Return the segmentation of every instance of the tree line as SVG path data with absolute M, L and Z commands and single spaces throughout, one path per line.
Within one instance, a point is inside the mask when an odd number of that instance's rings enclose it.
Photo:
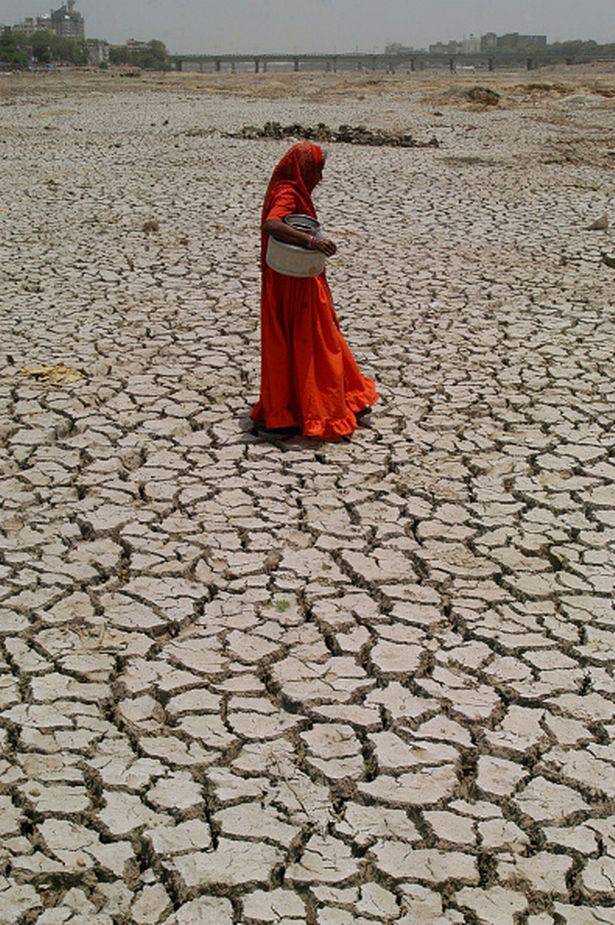
M 88 61 L 87 44 L 84 40 L 60 36 L 51 31 L 43 30 L 28 34 L 13 30 L 0 33 L 0 62 L 7 64 L 14 68 L 26 68 L 32 59 L 39 65 L 58 63 L 76 65 L 86 65 Z M 166 69 L 169 65 L 168 53 L 163 42 L 154 39 L 145 46 L 135 49 L 124 46 L 110 46 L 110 63 L 136 66 L 146 69 Z
M 545 49 L 541 49 L 540 54 L 544 56 L 555 58 L 559 60 L 567 58 L 591 60 L 601 57 L 615 59 L 615 43 L 600 44 L 593 40 L 583 40 L 579 39 L 562 42 L 550 43 Z
M 162 70 L 169 67 L 169 60 L 166 47 L 162 41 L 152 40 L 144 48 L 130 48 L 126 46 L 111 46 L 110 51 L 110 63 L 118 65 L 130 65 L 148 69 Z
M 17 31 L 3 32 L 0 36 L 0 60 L 16 67 L 27 67 L 31 58 L 35 59 L 39 64 L 48 64 L 54 62 L 59 62 L 82 65 L 87 63 L 87 52 L 85 42 L 61 36 L 51 31 L 42 30 L 31 34 L 21 33 Z

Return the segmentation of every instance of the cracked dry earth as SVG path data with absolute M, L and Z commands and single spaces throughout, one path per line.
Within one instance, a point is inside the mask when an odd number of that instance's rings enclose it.
M 615 922 L 615 781 L 612 583 L 615 534 L 613 399 L 614 272 L 599 257 L 613 236 L 583 230 L 604 208 L 614 176 L 599 148 L 614 125 L 612 102 L 570 100 L 513 112 L 432 112 L 409 99 L 259 100 L 199 96 L 181 88 L 82 94 L 50 79 L 41 94 L 30 86 L 0 110 L 3 179 L 2 432 L 0 756 L 0 923 L 76 925 L 607 925 Z M 343 328 L 363 368 L 379 381 L 383 402 L 350 444 L 268 443 L 252 437 L 246 412 L 258 388 L 258 210 L 269 171 L 286 145 L 185 135 L 200 126 L 232 130 L 269 120 L 400 126 L 443 142 L 440 151 L 334 147 L 319 201 L 322 221 L 341 246 L 329 272 Z M 55 362 L 80 369 L 82 380 L 65 386 L 28 378 L 20 368 Z M 160 232 L 144 235 L 143 223 L 157 218 Z M 553 158 L 562 145 L 579 156 Z

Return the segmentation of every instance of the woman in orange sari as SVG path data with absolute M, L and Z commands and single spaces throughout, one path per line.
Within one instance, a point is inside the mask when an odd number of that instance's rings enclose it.
M 321 147 L 307 141 L 295 145 L 285 154 L 272 174 L 263 205 L 261 228 L 261 375 L 260 398 L 250 414 L 257 425 L 268 431 L 300 431 L 303 435 L 327 440 L 349 436 L 357 427 L 357 420 L 370 411 L 378 397 L 373 380 L 363 376 L 340 330 L 325 272 L 316 277 L 296 278 L 277 273 L 266 264 L 265 257 L 269 234 L 285 242 L 311 247 L 331 256 L 337 251 L 331 240 L 311 236 L 282 222 L 287 215 L 299 213 L 317 218 L 311 194 L 322 177 L 325 157 Z

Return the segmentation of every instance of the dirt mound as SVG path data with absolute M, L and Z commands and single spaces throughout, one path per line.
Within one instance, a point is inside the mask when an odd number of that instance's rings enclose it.
M 466 97 L 470 102 L 479 104 L 485 106 L 498 106 L 502 97 L 496 90 L 481 86 L 474 86 L 466 92 Z
M 609 99 L 615 97 L 615 84 L 607 79 L 600 81 L 581 81 L 571 82 L 552 80 L 554 81 L 532 81 L 517 83 L 510 86 L 508 92 L 515 101 L 535 103 L 565 100 L 577 98 L 583 98 L 590 102 L 594 100 L 599 103 L 600 98 Z
M 452 83 L 446 82 L 442 78 L 433 86 L 433 91 L 424 96 L 420 101 L 431 106 L 442 106 L 471 111 L 500 108 L 504 103 L 504 96 L 501 88 L 497 89 L 493 86 L 477 85 L 469 84 L 463 80 Z
M 535 99 L 556 99 L 573 93 L 575 89 L 573 85 L 561 82 L 551 81 L 547 81 L 539 82 L 534 81 L 513 85 L 510 89 L 511 94 L 528 97 Z

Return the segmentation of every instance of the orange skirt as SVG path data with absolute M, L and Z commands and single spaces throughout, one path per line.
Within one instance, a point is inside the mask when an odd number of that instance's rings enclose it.
M 298 427 L 304 435 L 324 439 L 330 439 L 351 434 L 357 427 L 355 414 L 378 401 L 374 380 L 362 375 L 346 341 L 342 336 L 325 274 L 312 278 L 295 278 L 282 275 L 267 267 L 263 272 L 261 299 L 261 378 L 260 399 L 250 413 L 254 420 L 263 422 L 266 428 Z

